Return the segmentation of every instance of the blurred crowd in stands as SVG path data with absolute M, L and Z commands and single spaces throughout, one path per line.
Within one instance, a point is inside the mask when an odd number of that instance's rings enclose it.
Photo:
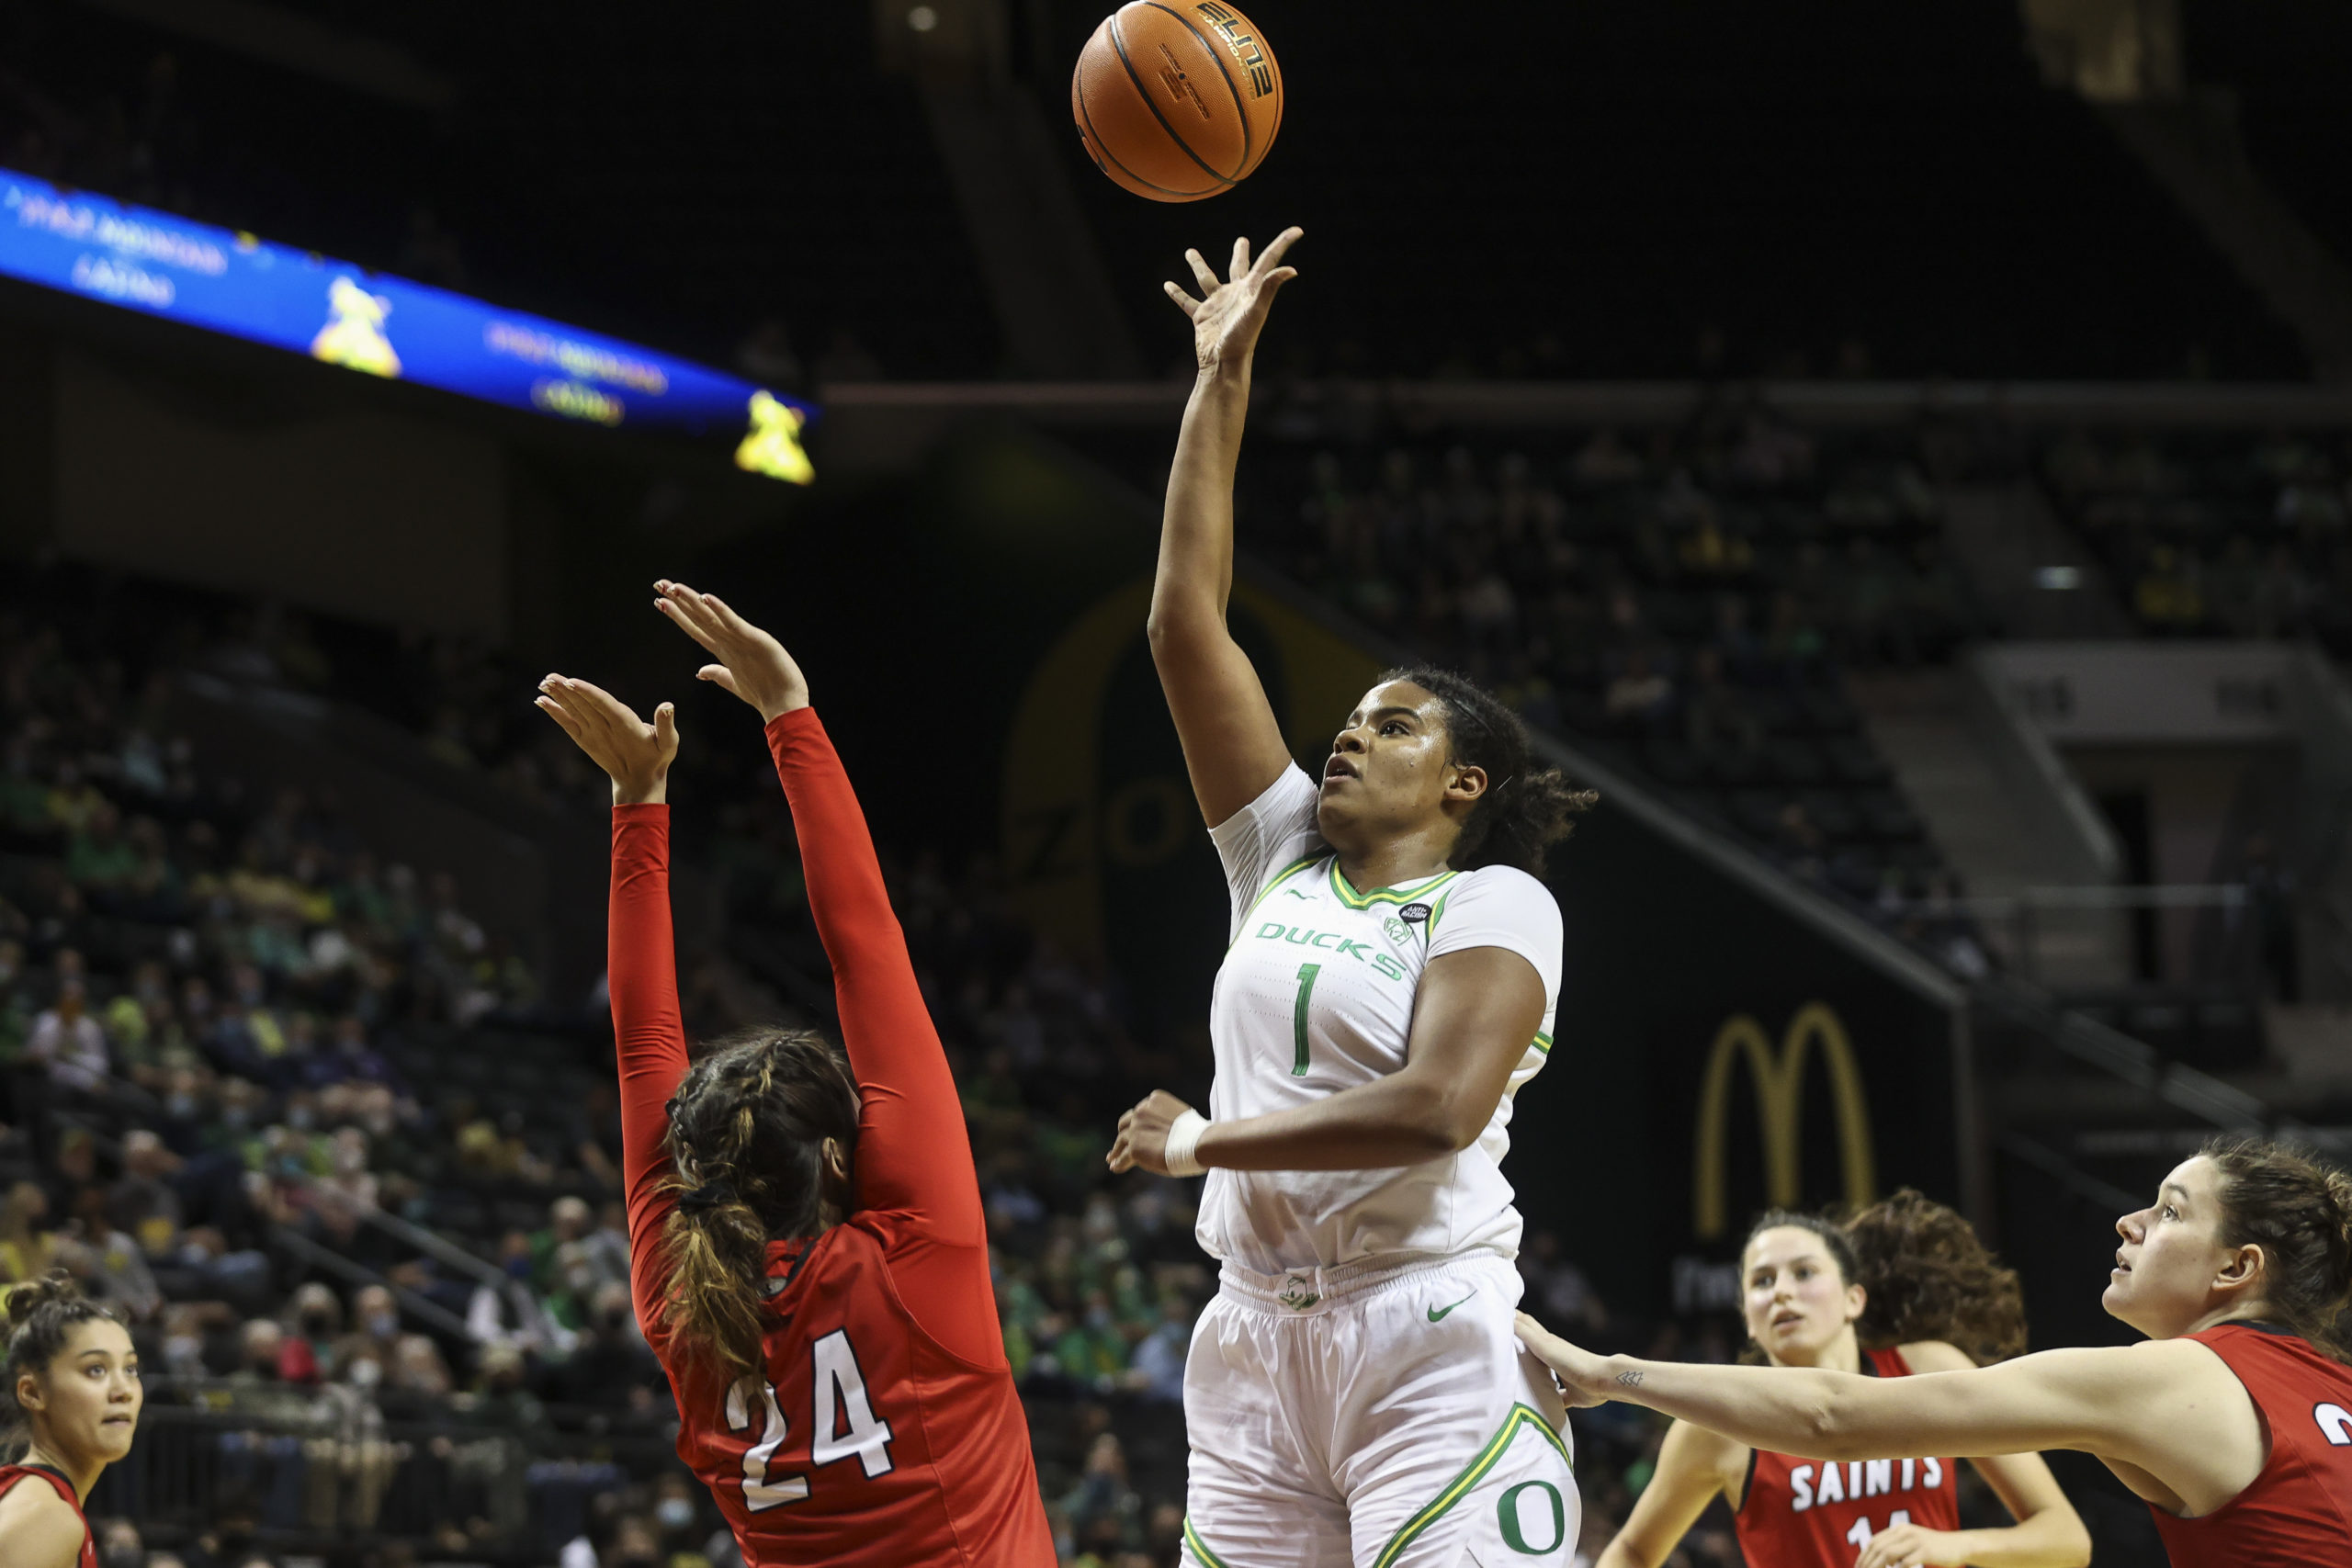
M 138 1447 L 93 1500 L 119 1568 L 254 1568 L 289 1553 L 396 1564 L 422 1555 L 580 1568 L 733 1567 L 732 1548 L 705 1496 L 668 1455 L 674 1413 L 629 1309 L 608 1040 L 591 1010 L 549 1004 L 518 959 L 469 914 L 453 879 L 380 862 L 333 803 L 209 769 L 164 719 L 169 649 L 217 671 L 231 649 L 249 679 L 300 671 L 331 688 L 331 663 L 305 626 L 250 612 L 118 639 L 107 616 L 17 606 L 0 615 L 0 1287 L 61 1263 L 122 1307 L 147 1360 L 152 1400 Z M 955 871 L 920 852 L 888 857 L 895 900 L 963 1090 L 993 1238 L 1007 1353 L 1028 1404 L 1042 1483 L 1064 1560 L 1107 1568 L 1172 1564 L 1182 1500 L 1182 1371 L 1192 1322 L 1215 1282 L 1191 1235 L 1195 1183 L 1109 1175 L 1102 1163 L 1114 1115 L 1151 1083 L 1186 1084 L 1201 1068 L 1132 1040 L 1114 982 L 1012 918 L 985 857 Z M 709 958 L 686 972 L 689 1025 L 705 1034 L 762 1019 L 826 1022 L 821 977 L 786 813 L 772 786 L 723 805 L 707 852 L 746 963 Z M 1601 1335 L 1610 1324 L 1585 1279 L 1543 1237 L 1525 1259 L 1532 1286 L 1555 1318 Z M 1601 1421 L 1584 1469 L 1597 1485 L 1656 1438 Z M 457 691 L 450 705 L 477 712 L 487 694 Z
M 1490 683 L 1534 726 L 1567 736 L 1600 758 L 1642 771 L 1688 810 L 1733 832 L 1791 871 L 1928 945 L 1964 972 L 1983 973 L 1986 952 L 1948 908 L 1958 888 L 1869 739 L 1843 687 L 1847 671 L 1931 665 L 1991 627 L 1991 617 L 1943 547 L 1939 480 L 2020 468 L 2022 447 L 2006 432 L 1955 424 L 1833 435 L 1799 429 L 1746 396 L 1726 390 L 1679 427 L 1639 433 L 1342 432 L 1290 406 L 1269 421 L 1277 434 L 1244 466 L 1243 538 L 1259 555 L 1417 656 L 1458 667 Z
M 669 1399 L 628 1308 L 608 1043 L 594 998 L 551 997 L 513 943 L 469 911 L 456 877 L 389 861 L 339 806 L 198 752 L 171 724 L 173 680 L 183 671 L 372 705 L 429 756 L 492 779 L 528 807 L 574 817 L 598 808 L 605 787 L 509 694 L 530 678 L 491 648 L 391 634 L 176 589 L 59 576 L 0 610 L 0 1282 L 62 1262 L 125 1307 L 155 1374 L 156 1406 L 139 1451 L 98 1500 L 184 1568 L 245 1568 L 254 1551 L 427 1552 L 600 1568 L 699 1555 L 730 1568 L 715 1515 L 668 1456 Z M 1967 971 L 1986 962 L 1948 902 L 1955 890 L 1842 694 L 1844 671 L 1934 662 L 1991 624 L 1942 548 L 1937 484 L 1954 477 L 2036 478 L 2117 570 L 2168 547 L 2199 561 L 2199 615 L 2134 585 L 2150 630 L 2339 637 L 2349 560 L 2342 451 L 2305 439 L 2069 437 L 2039 445 L 1937 429 L 1824 437 L 1735 403 L 1670 435 L 1595 430 L 1566 442 L 1431 432 L 1270 440 L 1245 471 L 1244 529 L 1254 548 L 1392 639 L 1496 682 L 1530 718 L 1607 756 Z M 1115 976 L 1042 938 L 1012 913 L 996 866 L 885 845 L 894 897 L 964 1094 L 995 1247 L 1003 1326 L 1065 1558 L 1118 1568 L 1171 1562 L 1182 1493 L 1182 1366 L 1190 1326 L 1214 1280 L 1191 1237 L 1191 1184 L 1106 1175 L 1101 1160 L 1116 1111 L 1153 1084 L 1197 1092 L 1205 1064 L 1134 1035 Z M 690 1027 L 704 1036 L 763 1020 L 825 1024 L 830 1000 L 783 801 L 755 749 L 696 763 L 710 809 L 682 841 L 714 881 L 724 931 L 684 974 Z M 1709 1358 L 1730 1354 L 1724 1331 L 1696 1318 L 1658 1329 L 1613 1319 L 1549 1237 L 1532 1237 L 1521 1264 L 1542 1309 L 1599 1341 Z M 1613 1409 L 1577 1418 L 1594 1544 L 1645 1479 L 1657 1426 Z M 1684 1549 L 1692 1568 L 1733 1561 L 1722 1530 L 1702 1529 Z M 2266 575 L 2232 589 L 2225 568 L 2250 558 Z
M 2352 657 L 2352 451 L 2339 435 L 2276 434 L 2262 437 L 2182 432 L 2165 435 L 2076 434 L 2052 443 L 2041 455 L 2041 477 L 2054 502 L 2093 546 L 2134 618 L 2150 635 L 2255 638 L 2310 637 L 2338 658 Z

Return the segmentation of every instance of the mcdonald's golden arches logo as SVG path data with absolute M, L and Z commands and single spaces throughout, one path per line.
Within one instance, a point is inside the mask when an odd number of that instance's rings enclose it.
M 1845 1199 L 1859 1206 L 1875 1198 L 1875 1159 L 1865 1092 L 1843 1024 L 1829 1005 L 1815 1001 L 1802 1007 L 1790 1021 L 1777 1055 L 1764 1028 L 1750 1014 L 1736 1014 L 1724 1023 L 1713 1042 L 1700 1088 L 1694 1158 L 1693 1232 L 1701 1239 L 1717 1238 L 1726 1231 L 1726 1151 L 1732 1077 L 1736 1065 L 1746 1063 L 1755 1086 L 1768 1204 L 1792 1208 L 1802 1201 L 1804 1081 L 1811 1046 L 1817 1042 L 1828 1073 L 1837 1122 Z

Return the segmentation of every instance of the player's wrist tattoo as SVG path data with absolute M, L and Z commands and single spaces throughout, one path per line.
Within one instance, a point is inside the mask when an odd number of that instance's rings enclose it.
M 1630 1388 L 1641 1386 L 1645 1374 L 1638 1369 L 1629 1369 L 1617 1375 L 1613 1381 L 1619 1385 Z

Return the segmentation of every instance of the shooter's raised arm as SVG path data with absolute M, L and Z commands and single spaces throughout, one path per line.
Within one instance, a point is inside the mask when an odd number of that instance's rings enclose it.
M 1195 795 L 1206 822 L 1215 827 L 1260 796 L 1290 762 L 1289 752 L 1256 671 L 1228 630 L 1226 615 L 1233 572 L 1234 481 L 1250 395 L 1251 359 L 1274 294 L 1296 272 L 1280 260 L 1303 231 L 1294 227 L 1280 234 L 1253 263 L 1247 239 L 1236 240 L 1228 278 L 1221 280 L 1196 250 L 1186 252 L 1203 297 L 1196 299 L 1173 282 L 1163 287 L 1193 322 L 1199 375 L 1186 409 L 1170 476 L 1148 627 L 1153 658 L 1182 742 Z

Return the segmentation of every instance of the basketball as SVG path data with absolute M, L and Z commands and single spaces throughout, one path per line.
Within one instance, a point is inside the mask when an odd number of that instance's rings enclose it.
M 1072 113 L 1087 151 L 1106 176 L 1133 193 L 1162 202 L 1188 202 L 1216 195 L 1246 178 L 1261 162 L 1279 131 L 1284 97 L 1280 69 L 1264 38 L 1247 17 L 1220 0 L 1132 0 L 1102 22 L 1081 52 L 1072 80 Z

